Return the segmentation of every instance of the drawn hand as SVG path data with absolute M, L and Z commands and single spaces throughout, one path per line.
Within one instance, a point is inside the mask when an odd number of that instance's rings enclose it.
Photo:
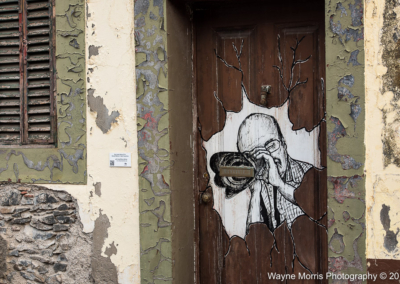
M 262 159 L 264 160 L 264 165 L 265 163 L 264 170 L 263 168 L 260 173 L 261 175 L 262 180 L 263 179 L 272 185 L 278 187 L 283 187 L 284 183 L 279 173 L 278 167 L 270 153 L 262 147 L 258 147 L 249 152 L 249 156 L 255 161 Z

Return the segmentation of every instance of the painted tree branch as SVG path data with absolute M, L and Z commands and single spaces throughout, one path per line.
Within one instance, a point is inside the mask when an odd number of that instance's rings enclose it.
M 280 66 L 274 65 L 272 66 L 278 70 L 281 81 L 283 86 L 288 93 L 288 97 L 289 99 L 291 93 L 294 89 L 300 85 L 305 84 L 308 82 L 308 77 L 305 81 L 300 81 L 300 77 L 296 79 L 298 80 L 293 84 L 295 66 L 301 64 L 305 63 L 310 59 L 312 55 L 309 56 L 305 59 L 296 59 L 296 53 L 299 46 L 302 41 L 305 37 L 304 35 L 299 41 L 297 37 L 296 40 L 296 44 L 294 47 L 290 47 L 290 50 L 291 48 L 293 54 L 293 58 L 290 70 L 290 76 L 289 83 L 287 86 L 285 83 L 283 72 L 284 64 L 281 53 L 280 36 L 279 34 L 278 37 L 278 57 L 280 64 Z
M 232 68 L 240 72 L 241 72 L 241 82 L 243 83 L 244 72 L 243 71 L 241 63 L 241 58 L 240 60 L 242 53 L 244 44 L 244 40 L 242 39 L 241 45 L 240 47 L 240 51 L 238 51 L 236 46 L 235 45 L 233 41 L 232 44 L 232 45 L 237 57 L 238 61 L 239 67 L 237 67 L 233 65 L 230 64 L 220 56 L 217 53 L 216 49 L 214 49 L 216 55 L 218 59 L 220 59 L 228 68 Z

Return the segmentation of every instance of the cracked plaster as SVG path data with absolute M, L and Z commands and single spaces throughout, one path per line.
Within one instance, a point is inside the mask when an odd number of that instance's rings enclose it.
M 326 1 L 326 74 L 327 108 L 328 158 L 328 235 L 329 244 L 328 255 L 328 271 L 335 273 L 361 273 L 366 271 L 365 242 L 365 219 L 364 158 L 364 120 L 365 116 L 364 95 L 364 9 L 362 0 L 346 0 L 342 1 Z
M 64 102 L 60 115 L 67 117 L 70 109 L 77 111 L 83 107 L 79 114 L 79 120 L 86 122 L 88 133 L 84 127 L 83 138 L 87 139 L 85 154 L 87 148 L 87 184 L 79 185 L 57 184 L 45 185 L 54 190 L 65 190 L 77 199 L 84 233 L 100 232 L 96 254 L 96 260 L 108 263 L 105 267 L 114 273 L 108 276 L 98 272 L 99 283 L 140 283 L 140 272 L 139 225 L 137 155 L 135 84 L 134 75 L 135 70 L 133 0 L 105 0 L 84 2 L 79 0 L 85 9 L 81 16 L 86 18 L 86 26 L 83 33 L 75 30 L 63 31 L 63 35 L 69 33 L 86 37 L 86 42 L 77 40 L 80 47 L 86 51 L 81 54 L 69 42 L 77 37 L 66 38 L 66 47 L 72 51 L 70 56 L 62 56 L 63 60 L 72 66 L 81 66 L 85 69 L 79 87 L 83 92 L 64 93 L 59 100 Z M 84 93 L 90 89 L 96 90 L 93 98 L 102 102 L 99 109 L 108 109 L 108 115 L 119 112 L 118 123 L 112 123 L 112 127 L 104 133 L 102 124 L 98 124 L 99 111 L 90 111 L 90 105 L 86 106 Z M 109 168 L 109 152 L 132 152 L 132 168 Z M 71 124 L 66 121 L 59 126 L 66 133 L 61 141 L 67 145 L 76 141 L 71 131 Z M 67 152 L 62 157 L 68 156 L 72 165 L 64 162 L 64 167 L 74 168 L 74 162 L 80 153 Z M 89 46 L 102 46 L 97 55 L 92 54 L 89 60 Z M 77 81 L 63 80 L 63 86 L 75 84 Z M 82 98 L 80 102 L 68 101 L 71 96 Z M 109 227 L 105 231 L 101 226 Z M 38 161 L 33 161 L 36 166 Z
M 165 283 L 171 283 L 172 279 L 171 240 L 171 226 L 169 172 L 170 163 L 169 158 L 169 149 L 167 81 L 168 69 L 167 60 L 167 34 L 165 30 L 165 10 L 166 4 L 164 0 L 136 0 L 135 5 L 135 33 L 136 73 L 137 87 L 136 91 L 137 103 L 138 130 L 140 203 L 141 247 L 141 278 L 143 283 L 157 283 L 161 280 Z
M 399 88 L 398 73 L 399 68 L 397 60 L 400 49 L 398 33 L 400 26 L 400 5 L 398 1 L 384 0 L 366 1 L 365 27 L 366 35 L 366 81 L 366 143 L 367 149 L 366 164 L 367 176 L 366 180 L 367 196 L 367 258 L 372 259 L 400 259 L 399 246 L 397 239 L 397 233 L 400 226 L 400 218 L 398 206 L 400 199 L 399 183 L 400 151 L 398 132 L 399 120 L 398 108 Z

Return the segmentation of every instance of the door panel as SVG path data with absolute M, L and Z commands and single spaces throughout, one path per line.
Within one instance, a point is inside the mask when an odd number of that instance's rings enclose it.
M 196 122 L 198 127 L 196 147 L 197 178 L 196 191 L 199 202 L 197 206 L 198 242 L 198 276 L 201 283 L 282 283 L 268 278 L 268 272 L 287 273 L 323 273 L 327 270 L 326 197 L 326 128 L 324 120 L 325 111 L 324 82 L 325 71 L 324 22 L 324 6 L 320 1 L 281 1 L 277 3 L 249 4 L 232 3 L 203 6 L 194 10 L 195 40 L 195 61 L 197 112 Z M 224 177 L 219 170 L 226 165 L 241 166 L 245 164 L 254 170 L 256 177 Z M 261 91 L 261 85 L 272 85 L 270 95 Z M 288 283 L 301 283 L 322 282 L 297 279 Z M 206 203 L 202 197 L 208 194 L 213 201 Z M 266 104 L 261 106 L 262 95 L 267 97 Z M 267 139 L 265 133 L 271 133 L 272 137 Z

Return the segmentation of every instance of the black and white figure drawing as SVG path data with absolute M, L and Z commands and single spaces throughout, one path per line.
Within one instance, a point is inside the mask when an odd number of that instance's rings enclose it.
M 219 186 L 225 187 L 226 198 L 231 198 L 247 188 L 251 194 L 246 225 L 246 233 L 251 223 L 265 223 L 272 232 L 286 220 L 289 229 L 296 218 L 304 214 L 303 210 L 297 205 L 294 196 L 295 190 L 299 187 L 306 172 L 312 168 L 311 164 L 294 159 L 288 154 L 286 142 L 278 123 L 273 116 L 261 113 L 254 113 L 245 118 L 238 129 L 237 142 L 238 153 L 232 152 L 220 152 L 213 155 L 210 162 L 212 170 L 215 174 L 214 183 Z M 245 166 L 254 168 L 255 174 L 253 178 L 219 176 L 219 168 L 227 166 Z
M 292 225 L 299 216 L 307 215 L 295 200 L 295 192 L 302 182 L 305 175 L 311 168 L 322 169 L 319 145 L 320 124 L 316 125 L 310 132 L 305 129 L 293 130 L 293 124 L 289 118 L 288 112 L 291 92 L 298 86 L 307 83 L 307 79 L 301 80 L 295 78 L 293 70 L 296 65 L 306 63 L 310 57 L 303 60 L 296 58 L 296 50 L 303 38 L 296 41 L 295 46 L 291 49 L 293 53 L 293 61 L 289 79 L 285 85 L 282 73 L 283 64 L 278 37 L 278 57 L 282 66 L 274 66 L 278 71 L 283 85 L 288 94 L 286 101 L 281 106 L 269 108 L 253 104 L 249 99 L 245 88 L 242 82 L 242 108 L 238 113 L 225 110 L 226 116 L 224 128 L 219 132 L 215 133 L 207 142 L 203 140 L 202 145 L 206 152 L 209 183 L 213 192 L 214 208 L 220 216 L 225 229 L 230 238 L 237 236 L 245 239 L 251 225 L 255 223 L 265 223 L 272 233 L 280 226 L 285 223 L 290 231 Z M 245 167 L 254 169 L 254 177 L 244 177 L 220 176 L 219 168 L 226 167 Z M 238 60 L 238 67 L 228 63 L 216 53 L 217 58 L 223 62 L 228 68 L 233 68 L 243 73 L 240 61 L 243 43 L 239 50 L 232 44 Z M 223 104 L 214 93 L 219 103 Z

